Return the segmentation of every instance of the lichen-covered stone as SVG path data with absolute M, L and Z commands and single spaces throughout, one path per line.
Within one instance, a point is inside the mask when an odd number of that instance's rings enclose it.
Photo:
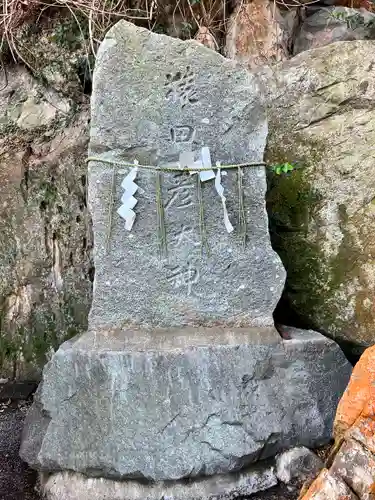
M 375 351 L 374 346 L 365 351 L 354 368 L 351 378 L 338 406 L 334 423 L 334 433 L 335 443 L 327 460 L 327 465 L 332 465 L 329 472 L 323 471 L 304 496 L 302 491 L 301 496 L 302 500 L 326 498 L 327 476 L 338 478 L 342 482 L 348 485 L 355 494 L 362 500 L 369 500 L 375 497 L 375 442 L 374 438 L 375 430 Z M 340 492 L 336 490 L 336 496 L 332 496 L 333 499 L 341 499 Z
M 37 378 L 49 352 L 56 349 L 60 343 L 86 328 L 91 295 L 91 235 L 86 204 L 86 155 L 88 128 L 88 106 L 76 107 L 75 103 L 39 83 L 25 69 L 16 66 L 7 70 L 7 83 L 3 72 L 0 78 L 0 212 L 0 378 Z
M 338 476 L 325 469 L 323 469 L 316 480 L 311 486 L 307 492 L 300 500 L 358 500 L 358 498 L 344 481 Z
M 374 38 L 374 31 L 373 24 L 375 16 L 365 8 L 359 9 L 350 8 L 342 6 L 335 6 L 323 8 L 319 6 L 311 15 L 307 16 L 297 32 L 294 42 L 294 54 L 340 41 L 351 40 L 361 40 Z M 349 7 L 353 2 L 347 2 Z
M 337 444 L 344 439 L 351 438 L 362 444 L 366 449 L 375 454 L 375 351 L 375 345 L 365 351 L 356 365 L 347 388 L 339 403 L 336 414 L 334 425 L 334 436 Z
M 269 130 L 267 159 L 270 164 L 289 162 L 295 165 L 294 171 L 281 175 L 269 174 L 268 204 L 273 245 L 280 255 L 287 270 L 287 280 L 284 298 L 295 314 L 303 318 L 304 322 L 332 336 L 357 354 L 374 342 L 375 322 L 374 306 L 375 302 L 375 242 L 373 229 L 375 221 L 374 195 L 375 189 L 373 162 L 375 86 L 372 75 L 375 62 L 375 43 L 370 40 L 335 44 L 301 54 L 267 74 L 265 81 L 269 102 Z
M 372 453 L 361 446 L 361 444 L 352 439 L 348 439 L 337 454 L 330 470 L 331 473 L 342 478 L 355 494 L 362 500 L 373 500 L 375 496 L 375 458 Z
M 276 461 L 276 474 L 279 480 L 292 486 L 301 486 L 305 481 L 314 479 L 323 466 L 322 460 L 313 452 L 307 448 L 302 446 L 290 449 L 277 456 Z
M 292 446 L 303 445 L 313 448 L 329 442 L 337 403 L 350 376 L 351 368 L 337 344 L 316 332 L 288 329 L 290 340 L 280 342 L 266 328 L 215 328 L 138 329 L 86 334 L 63 344 L 44 369 L 43 378 L 36 401 L 26 421 L 21 450 L 22 459 L 41 471 L 70 470 L 96 477 L 157 481 L 187 479 L 198 480 L 203 476 L 233 472 Z

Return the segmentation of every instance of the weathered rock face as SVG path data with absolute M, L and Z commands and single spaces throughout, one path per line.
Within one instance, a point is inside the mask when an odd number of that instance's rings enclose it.
M 318 8 L 315 13 L 307 17 L 299 29 L 294 44 L 294 54 L 340 41 L 371 39 L 375 38 L 375 32 L 374 25 L 375 15 L 364 8 L 360 9 L 353 9 L 337 6 L 339 7 Z
M 225 165 L 262 162 L 267 133 L 267 122 L 256 79 L 242 67 L 195 42 L 182 42 L 168 37 L 155 35 L 129 24 L 118 23 L 101 46 L 97 61 L 91 114 L 90 155 L 96 157 L 89 167 L 89 196 L 95 235 L 95 283 L 89 328 L 120 328 L 124 326 L 165 327 L 202 326 L 273 327 L 273 312 L 283 288 L 285 276 L 280 260 L 271 247 L 265 205 L 266 178 L 264 166 L 228 170 L 222 180 L 232 232 L 226 230 L 222 201 L 217 192 L 213 178 L 197 186 L 197 176 L 184 174 L 180 169 L 202 158 L 204 147 L 210 149 L 204 160 L 206 168 L 218 161 Z M 127 194 L 121 183 L 129 172 L 126 165 L 114 176 L 112 162 L 131 162 L 136 160 L 142 165 L 175 167 L 177 171 L 160 174 L 140 166 L 135 182 L 139 189 L 133 193 L 137 200 L 133 231 L 127 231 L 117 212 Z M 163 205 L 162 216 L 156 200 L 160 198 Z M 243 209 L 237 210 L 243 194 Z
M 32 30 L 28 22 L 13 31 L 14 42 L 19 53 L 19 59 L 27 66 L 29 70 L 39 81 L 43 81 L 49 88 L 70 99 L 74 99 L 78 103 L 83 104 L 86 96 L 82 93 L 89 93 L 91 86 L 90 65 L 93 66 L 94 60 L 86 38 L 89 30 L 88 25 L 83 18 L 79 20 L 70 10 L 59 9 L 49 12 L 47 16 L 41 16 L 40 22 L 36 22 Z M 35 6 L 37 10 L 41 6 Z
M 342 478 L 337 475 L 332 473 L 326 469 L 323 469 L 316 480 L 309 489 L 307 493 L 301 498 L 304 500 L 358 500 L 358 498 Z
M 375 453 L 375 382 L 375 345 L 365 351 L 358 362 L 355 366 L 348 386 L 343 396 L 340 401 L 337 411 L 334 424 L 334 433 L 335 441 L 339 442 L 348 437 L 355 440 L 360 443 L 366 448 Z
M 91 294 L 91 237 L 86 201 L 86 173 L 85 162 L 88 127 L 88 111 L 83 107 L 75 111 L 72 102 L 57 95 L 53 90 L 45 88 L 34 80 L 26 70 L 16 67 L 7 70 L 7 81 L 2 73 L 0 81 L 0 186 L 1 199 L 0 216 L 0 377 L 32 378 L 38 377 L 46 355 L 52 349 L 56 349 L 60 343 L 86 327 Z
M 261 0 L 256 0 L 249 3 L 241 1 L 232 14 L 228 24 L 228 30 L 226 38 L 226 42 L 225 53 L 227 57 L 240 61 L 250 69 L 265 65 L 271 65 L 284 60 L 288 58 L 288 50 L 290 39 L 292 34 L 295 17 L 295 11 L 288 14 L 286 18 L 283 18 L 277 6 L 272 2 Z
M 361 444 L 353 440 L 348 439 L 346 443 L 344 444 L 335 458 L 330 471 L 333 475 L 341 477 L 345 482 L 357 495 L 359 499 L 370 500 L 374 497 L 375 459 L 371 451 L 364 449 Z
M 101 500 L 105 499 L 116 500 L 154 500 L 158 499 L 179 500 L 229 500 L 246 497 L 260 491 L 266 490 L 277 484 L 273 465 L 253 466 L 242 473 L 236 473 L 226 476 L 216 476 L 202 479 L 196 482 L 186 482 L 178 484 L 167 482 L 161 482 L 148 484 L 135 481 L 118 481 L 100 478 L 89 478 L 81 474 L 69 472 L 59 472 L 49 475 L 42 483 L 43 491 L 49 500 Z
M 375 219 L 374 199 L 375 183 L 373 161 L 375 88 L 373 78 L 375 43 L 370 41 L 342 42 L 301 54 L 279 68 L 277 79 L 267 78 L 267 84 L 270 89 L 269 129 L 267 160 L 271 163 L 293 162 L 297 168 L 287 175 L 271 175 L 269 181 L 268 202 L 274 248 L 279 252 L 288 274 L 284 298 L 294 312 L 315 328 L 323 331 L 335 338 L 354 347 L 366 346 L 374 342 L 375 269 L 374 265 L 375 245 L 373 230 Z
M 375 446 L 374 432 L 375 425 L 375 345 L 366 350 L 355 366 L 347 388 L 339 403 L 334 423 L 334 432 L 335 444 L 332 448 L 327 463 L 330 468 L 329 472 L 325 469 L 311 485 L 304 495 L 301 491 L 302 500 L 330 498 L 334 500 L 341 500 L 343 493 L 342 489 L 336 486 L 345 484 L 350 487 L 351 496 L 348 492 L 348 498 L 367 500 L 374 498 L 375 458 L 374 460 Z M 336 478 L 335 484 L 331 481 Z
M 63 344 L 45 369 L 37 403 L 28 418 L 21 451 L 22 458 L 38 470 L 73 470 L 87 475 L 120 479 L 169 480 L 218 474 L 234 471 L 296 444 L 312 447 L 324 444 L 330 440 L 334 414 L 338 400 L 348 382 L 351 370 L 338 346 L 332 341 L 315 332 L 289 329 L 291 340 L 279 343 L 268 331 L 249 329 L 213 329 L 187 329 L 178 331 L 124 332 L 109 336 L 85 334 L 78 340 Z

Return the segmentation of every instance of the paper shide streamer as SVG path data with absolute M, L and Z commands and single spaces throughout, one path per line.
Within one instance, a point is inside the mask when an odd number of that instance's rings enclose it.
M 224 225 L 229 234 L 234 230 L 229 218 L 226 206 L 226 199 L 224 195 L 224 189 L 221 183 L 221 167 L 220 162 L 216 163 L 217 174 L 212 169 L 212 164 L 210 151 L 208 147 L 202 147 L 197 161 L 195 151 L 185 151 L 180 153 L 179 160 L 176 166 L 183 171 L 188 170 L 191 175 L 197 175 L 197 196 L 199 208 L 199 223 L 202 246 L 208 253 L 208 247 L 204 221 L 204 210 L 201 183 L 215 179 L 215 188 L 221 199 L 223 210 Z M 121 199 L 122 205 L 118 208 L 117 212 L 125 221 L 125 230 L 131 231 L 135 222 L 136 214 L 133 209 L 136 205 L 138 201 L 134 196 L 139 187 L 135 182 L 138 171 L 138 163 L 134 162 L 136 166 L 130 170 L 120 185 L 124 191 Z M 164 219 L 164 209 L 162 201 L 162 185 L 161 172 L 156 172 L 156 197 L 158 228 L 158 233 L 160 252 L 162 255 L 166 253 L 166 233 Z
M 223 212 L 224 224 L 226 229 L 228 233 L 231 233 L 234 229 L 229 219 L 229 218 L 226 205 L 226 198 L 224 195 L 224 189 L 221 183 L 221 166 L 220 162 L 216 162 L 217 172 L 215 178 L 215 187 L 217 192 L 220 197 L 222 202 Z
M 133 209 L 138 201 L 133 195 L 135 194 L 138 189 L 138 185 L 134 181 L 137 175 L 138 171 L 138 166 L 133 167 L 122 182 L 121 186 L 124 192 L 121 198 L 122 205 L 118 208 L 117 212 L 125 221 L 125 228 L 127 231 L 131 231 L 135 220 L 136 215 Z M 137 165 L 137 161 L 133 163 Z
M 176 173 L 181 172 L 197 176 L 196 190 L 199 212 L 199 224 L 201 239 L 201 248 L 209 254 L 205 224 L 202 184 L 214 179 L 214 184 L 222 205 L 224 227 L 228 233 L 232 233 L 234 229 L 228 214 L 222 181 L 222 176 L 227 174 L 225 170 L 236 169 L 237 173 L 238 197 L 238 231 L 241 237 L 243 245 L 246 245 L 247 231 L 243 184 L 243 167 L 265 166 L 265 162 L 252 162 L 239 164 L 223 165 L 219 162 L 212 166 L 210 151 L 208 147 L 202 147 L 199 153 L 189 150 L 181 152 L 178 161 L 167 166 L 140 165 L 137 160 L 131 163 L 106 159 L 98 157 L 90 157 L 86 160 L 112 164 L 113 170 L 109 212 L 112 215 L 112 210 L 115 187 L 114 188 L 116 167 L 132 167 L 121 183 L 123 191 L 121 198 L 121 205 L 116 212 L 125 220 L 125 230 L 131 231 L 136 219 L 135 207 L 138 201 L 135 196 L 138 189 L 136 178 L 139 170 L 143 169 L 156 171 L 156 205 L 159 247 L 161 256 L 166 256 L 167 250 L 167 240 L 164 207 L 162 196 L 162 172 Z M 109 250 L 109 241 L 111 233 L 112 219 L 110 214 L 107 238 L 107 253 Z

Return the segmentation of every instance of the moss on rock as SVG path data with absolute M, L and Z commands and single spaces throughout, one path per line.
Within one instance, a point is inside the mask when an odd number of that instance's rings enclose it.
M 274 164 L 292 161 L 296 168 L 287 174 L 277 175 L 269 169 L 268 176 L 267 206 L 269 215 L 271 239 L 274 248 L 280 256 L 287 271 L 287 278 L 284 293 L 284 303 L 288 303 L 292 310 L 292 315 L 304 321 L 307 326 L 330 333 L 332 337 L 337 337 L 329 326 L 334 324 L 337 332 L 345 330 L 345 321 L 340 321 L 340 305 L 337 298 L 337 292 L 345 281 L 351 278 L 347 263 L 356 261 L 358 254 L 345 228 L 347 217 L 345 204 L 340 207 L 341 229 L 344 235 L 337 254 L 330 257 L 324 252 L 325 235 L 311 230 L 311 226 L 316 225 L 324 200 L 324 194 L 313 184 L 317 169 L 324 160 L 327 146 L 324 141 L 313 140 L 309 141 L 298 135 L 280 136 L 280 129 L 276 126 L 270 130 L 266 155 L 267 163 Z M 357 271 L 353 267 L 352 275 Z
M 0 108 L 0 173 L 0 191 L 2 202 L 0 210 L 0 377 L 37 379 L 51 352 L 67 339 L 86 329 L 91 297 L 92 277 L 90 220 L 86 200 L 86 162 L 88 131 L 88 111 L 85 104 L 74 106 L 64 97 L 44 86 L 21 67 L 9 69 L 8 86 L 1 96 L 5 105 Z M 46 107 L 37 108 L 42 112 L 46 111 L 48 120 L 41 126 L 29 121 L 26 129 L 19 128 L 24 124 L 19 122 L 20 114 L 13 116 L 8 113 L 7 99 L 13 106 L 22 105 L 22 95 L 12 90 L 21 87 L 36 106 L 52 99 L 59 110 L 51 117 Z
M 375 222 L 375 212 L 373 203 L 375 188 L 372 148 L 375 136 L 372 124 L 375 116 L 371 103 L 375 97 L 374 88 L 368 85 L 368 68 L 375 64 L 375 55 L 368 58 L 369 50 L 374 49 L 374 43 L 364 42 L 328 46 L 299 56 L 279 67 L 274 93 L 270 98 L 267 162 L 273 164 L 289 162 L 298 167 L 290 174 L 278 176 L 269 171 L 267 201 L 273 246 L 281 257 L 288 273 L 282 304 L 287 304 L 295 318 L 302 318 L 305 326 L 313 327 L 334 338 L 356 354 L 375 341 L 375 240 L 372 229 Z
M 269 215 L 271 239 L 274 248 L 280 256 L 287 271 L 287 277 L 284 294 L 297 316 L 307 318 L 311 308 L 318 308 L 326 298 L 322 293 L 322 286 L 327 288 L 329 281 L 329 272 L 324 263 L 325 259 L 319 243 L 308 238 L 309 225 L 313 214 L 319 207 L 322 198 L 319 192 L 313 187 L 309 178 L 311 159 L 305 156 L 297 156 L 298 146 L 294 143 L 290 143 L 286 138 L 274 136 L 271 129 L 269 138 L 266 159 L 269 164 L 276 164 L 291 160 L 296 167 L 291 173 L 278 175 L 271 171 L 268 172 L 267 206 Z M 324 156 L 324 145 L 316 148 L 314 157 L 318 156 L 317 150 Z M 309 294 L 306 293 L 306 282 L 309 282 Z

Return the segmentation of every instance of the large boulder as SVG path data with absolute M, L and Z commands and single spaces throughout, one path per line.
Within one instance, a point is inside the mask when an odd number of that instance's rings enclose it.
M 177 480 L 232 472 L 298 444 L 313 448 L 329 442 L 337 403 L 349 379 L 351 368 L 337 344 L 316 332 L 288 329 L 291 340 L 279 342 L 268 332 L 251 329 L 201 329 L 194 330 L 118 332 L 93 336 L 89 333 L 62 345 L 45 369 L 36 402 L 27 418 L 21 450 L 21 457 L 35 468 L 42 471 L 71 470 L 90 476 L 148 481 Z
M 240 61 L 250 69 L 265 65 L 271 65 L 277 62 L 283 61 L 288 58 L 292 35 L 295 28 L 297 18 L 296 12 L 292 10 L 283 16 L 276 5 L 272 1 L 256 0 L 252 2 L 239 2 L 230 17 L 226 37 L 225 53 L 227 57 Z
M 364 8 L 356 9 L 339 6 L 334 7 L 316 8 L 315 12 L 307 17 L 300 27 L 296 35 L 293 46 L 293 52 L 296 54 L 307 50 L 324 46 L 335 42 L 342 41 L 371 39 L 375 38 L 375 34 L 374 25 L 375 15 Z
M 338 406 L 334 424 L 334 433 L 335 443 L 326 462 L 326 467 L 330 466 L 330 470 L 324 469 L 306 491 L 306 486 L 302 490 L 300 498 L 304 500 L 332 498 L 332 500 L 340 500 L 345 492 L 344 488 L 348 488 L 345 498 L 362 499 L 370 499 L 374 498 L 375 461 L 374 457 L 375 447 L 375 358 L 375 345 L 364 352 L 354 369 L 347 388 Z
M 300 321 L 333 337 L 359 353 L 375 341 L 375 239 L 374 235 L 375 211 L 374 199 L 375 187 L 374 152 L 375 88 L 373 76 L 375 61 L 375 43 L 371 41 L 341 42 L 300 54 L 266 77 L 269 95 L 269 129 L 267 160 L 273 164 L 291 162 L 297 168 L 285 175 L 270 174 L 269 180 L 268 203 L 272 241 L 287 270 L 287 281 L 279 316 L 284 314 L 284 320 Z
M 57 349 L 60 343 L 86 328 L 91 295 L 92 264 L 91 259 L 92 241 L 86 199 L 86 166 L 85 161 L 88 138 L 88 105 L 80 106 L 37 81 L 23 67 L 12 67 L 0 75 L 0 286 L 0 378 L 38 378 L 49 352 Z

